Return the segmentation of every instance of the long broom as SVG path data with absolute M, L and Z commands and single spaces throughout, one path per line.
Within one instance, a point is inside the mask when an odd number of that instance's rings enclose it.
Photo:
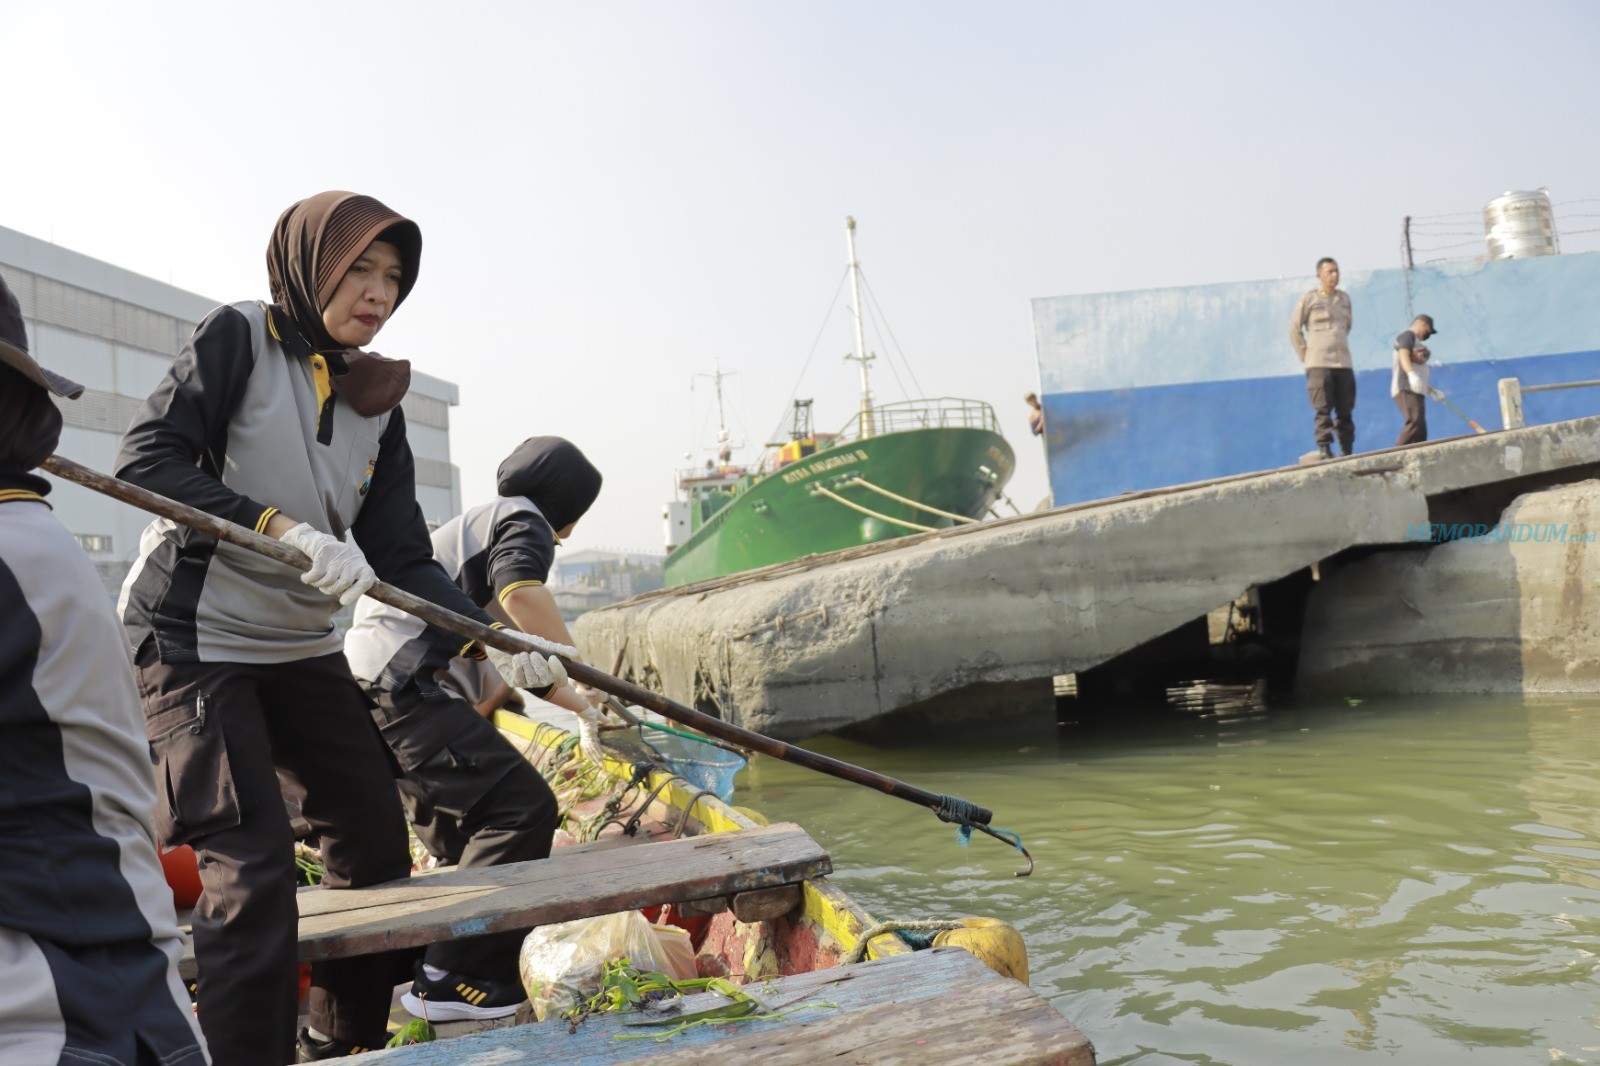
M 931 809 L 940 819 L 957 825 L 963 843 L 974 829 L 1016 848 L 1028 863 L 1016 876 L 1029 876 L 1034 862 L 1015 833 L 991 827 L 992 812 L 958 797 L 933 793 L 896 779 L 753 732 L 698 711 L 578 661 L 561 656 L 564 667 L 571 678 L 729 743 L 867 787 Z M 311 568 L 308 556 L 275 539 L 58 456 L 50 456 L 41 468 L 62 478 L 280 562 L 301 572 Z M 469 639 L 507 652 L 544 652 L 539 641 L 514 630 L 491 628 L 380 581 L 367 591 L 367 596 Z
M 1483 434 L 1489 432 L 1484 427 L 1470 417 L 1453 403 L 1446 398 L 1443 392 L 1435 388 L 1430 390 L 1430 394 L 1434 399 L 1448 407 L 1463 419 L 1477 434 Z

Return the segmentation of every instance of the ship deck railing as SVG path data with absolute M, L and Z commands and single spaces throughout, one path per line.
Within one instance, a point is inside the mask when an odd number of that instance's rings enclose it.
M 859 413 L 828 443 L 829 447 L 874 436 L 921 429 L 950 428 L 970 428 L 999 433 L 998 420 L 990 404 L 978 400 L 945 397 L 932 399 L 904 401 L 874 406 L 870 412 L 870 428 L 863 434 L 862 418 Z

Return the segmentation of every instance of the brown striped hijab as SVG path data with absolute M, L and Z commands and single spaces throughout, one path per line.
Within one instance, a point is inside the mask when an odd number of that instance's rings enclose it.
M 395 308 L 407 297 L 417 277 L 422 241 L 419 227 L 372 197 L 341 191 L 328 191 L 295 203 L 279 217 L 266 253 L 272 301 L 290 317 L 316 351 L 333 351 L 340 347 L 327 333 L 320 316 L 346 272 L 373 240 L 382 239 L 397 246 L 404 266 Z

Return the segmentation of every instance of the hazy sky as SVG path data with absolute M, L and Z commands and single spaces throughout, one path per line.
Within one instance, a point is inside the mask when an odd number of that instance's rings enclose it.
M 291 201 L 330 187 L 371 193 L 421 223 L 426 245 L 417 289 L 373 347 L 460 385 L 451 443 L 468 505 L 491 494 L 496 464 L 524 436 L 550 432 L 574 439 L 606 473 L 606 490 L 573 545 L 660 550 L 660 510 L 686 452 L 703 462 L 715 435 L 708 387 L 690 381 L 718 361 L 728 371 L 733 433 L 751 455 L 781 421 L 790 395 L 815 396 L 819 429 L 838 428 L 856 405 L 847 291 L 824 320 L 845 268 L 844 215 L 855 215 L 865 277 L 926 395 L 974 396 L 994 404 L 1020 461 L 1009 495 L 1029 507 L 1047 492 L 1041 451 L 1027 432 L 1022 395 L 1037 384 L 1029 300 L 1071 293 L 1306 274 L 1325 253 L 1352 270 L 1396 266 L 1402 217 L 1466 213 L 1434 228 L 1479 232 L 1472 213 L 1505 189 L 1548 186 L 1563 229 L 1600 228 L 1600 3 L 1256 3 L 738 2 L 426 3 L 86 3 L 1 0 L 7 162 L 0 169 L 0 223 L 224 301 L 265 297 L 264 249 L 273 220 Z M 880 359 L 874 385 L 884 401 L 904 395 Z M 1591 233 L 1566 238 L 1564 250 L 1600 249 Z M 895 344 L 869 328 L 868 345 L 882 355 Z

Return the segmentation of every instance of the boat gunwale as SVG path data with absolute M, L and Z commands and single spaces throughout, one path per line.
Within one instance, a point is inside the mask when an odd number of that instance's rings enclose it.
M 681 777 L 662 770 L 653 770 L 642 784 L 651 790 L 661 786 L 646 812 L 664 820 L 670 815 L 681 817 L 688 806 L 684 835 L 736 832 L 759 828 L 761 824 L 712 794 L 705 794 Z M 801 905 L 788 917 L 796 923 L 810 923 L 838 945 L 841 959 L 857 949 L 861 933 L 879 923 L 877 919 L 828 878 L 820 876 L 801 881 Z M 515 744 L 520 740 L 519 752 L 531 761 L 535 747 L 548 750 L 574 735 L 558 726 L 506 711 L 498 711 L 492 723 Z M 913 950 L 892 932 L 872 937 L 865 958 L 881 958 L 908 953 Z M 633 766 L 617 757 L 608 758 L 602 771 L 621 785 L 632 777 Z M 554 744 L 539 738 L 544 730 L 553 734 Z

